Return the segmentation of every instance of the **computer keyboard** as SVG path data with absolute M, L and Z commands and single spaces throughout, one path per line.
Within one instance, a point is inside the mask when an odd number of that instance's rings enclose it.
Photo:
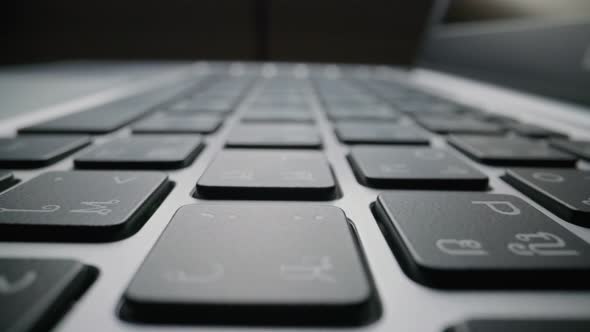
M 465 103 L 405 81 L 382 67 L 364 67 L 362 73 L 347 66 L 223 64 L 210 64 L 207 71 L 188 69 L 172 82 L 43 121 L 28 121 L 0 139 L 0 294 L 0 331 L 62 330 L 67 331 L 150 331 L 228 329 L 341 329 L 367 331 L 537 331 L 590 331 L 590 163 L 590 136 L 585 132 L 567 137 L 566 124 L 550 128 Z

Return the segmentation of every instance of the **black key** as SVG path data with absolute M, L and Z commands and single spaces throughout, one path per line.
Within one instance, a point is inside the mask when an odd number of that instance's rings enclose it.
M 498 114 L 483 112 L 479 113 L 475 113 L 474 116 L 484 121 L 492 122 L 496 122 L 502 124 L 510 124 L 519 123 L 516 119 L 509 116 Z
M 74 301 L 83 294 L 96 277 L 98 271 L 75 260 L 49 259 L 14 259 L 0 258 L 0 331 L 12 332 L 49 331 L 62 314 L 66 312 Z
M 75 158 L 74 163 L 77 168 L 90 169 L 175 169 L 189 166 L 204 146 L 200 137 L 195 135 L 191 136 L 187 135 L 138 135 L 133 137 L 116 138 L 94 148 Z
M 225 150 L 220 152 L 198 181 L 196 186 L 197 194 L 204 197 L 228 199 L 232 198 L 251 199 L 285 199 L 308 200 L 326 200 L 335 198 L 337 194 L 337 187 L 327 160 L 322 153 L 313 151 L 234 150 Z
M 421 148 L 359 146 L 352 148 L 349 157 L 352 167 L 360 182 L 372 187 L 383 188 L 431 189 L 487 189 L 488 177 L 462 161 L 447 151 L 438 149 Z
M 415 100 L 413 101 L 409 100 L 393 102 L 397 109 L 409 115 L 428 115 L 453 116 L 466 110 L 465 108 L 457 104 L 449 102 L 434 101 L 426 100 Z
M 510 195 L 475 193 L 389 192 L 379 195 L 375 208 L 377 216 L 397 257 L 408 275 L 415 280 L 433 287 L 453 288 L 587 288 L 590 275 L 590 245 L 573 234 L 519 198 Z
M 581 226 L 590 227 L 590 172 L 586 171 L 554 169 L 508 169 L 505 175 L 504 179 L 513 186 L 524 193 L 529 197 L 536 201 L 541 205 L 567 221 L 581 225 Z
M 25 128 L 19 130 L 20 133 L 58 133 L 73 134 L 77 133 L 88 134 L 105 134 L 119 129 L 151 111 L 159 104 L 177 94 L 181 91 L 178 87 L 159 89 L 155 92 L 151 91 L 137 96 L 133 96 L 95 107 L 79 112 L 67 115 Z
M 174 115 L 174 113 L 159 113 L 140 121 L 133 125 L 132 129 L 134 133 L 161 134 L 205 134 L 215 132 L 221 125 L 223 120 L 220 116 L 209 114 L 179 115 Z
M 509 123 L 505 125 L 509 129 L 515 132 L 519 135 L 525 136 L 533 138 L 539 138 L 560 137 L 567 137 L 565 134 L 538 126 L 529 124 L 519 123 Z
M 590 141 L 557 139 L 553 139 L 555 140 L 550 140 L 550 145 L 557 149 L 562 150 L 577 156 L 578 157 L 586 160 L 590 160 Z
M 590 331 L 590 320 L 566 319 L 557 319 L 542 318 L 538 319 L 476 319 L 463 322 L 445 331 L 450 332 L 535 332 L 558 332 L 562 331 L 573 332 L 585 332 Z
M 18 182 L 14 177 L 12 173 L 8 171 L 0 170 L 0 192 L 4 190 L 17 183 Z
M 13 138 L 0 138 L 0 167 L 5 168 L 37 168 L 46 166 L 54 163 L 72 153 L 90 144 L 89 138 L 85 136 L 56 136 L 34 135 L 27 135 Z
M 204 113 L 225 114 L 230 113 L 233 109 L 234 104 L 231 100 L 223 99 L 216 99 L 197 98 L 193 99 L 186 99 L 180 100 L 175 102 L 169 106 L 169 112 L 188 114 L 200 113 Z
M 326 110 L 327 116 L 333 120 L 376 120 L 395 121 L 399 119 L 399 114 L 387 106 L 379 105 L 367 105 L 369 106 L 349 107 L 351 106 L 343 107 L 342 106 L 336 107 L 328 107 Z
M 317 148 L 321 147 L 321 139 L 315 127 L 311 125 L 301 124 L 241 124 L 231 130 L 225 146 L 232 147 L 276 148 Z
M 125 294 L 121 314 L 126 319 L 150 322 L 267 325 L 358 325 L 367 323 L 376 300 L 376 295 L 362 255 L 358 247 L 359 243 L 343 212 L 339 209 L 331 206 L 239 204 L 200 204 L 184 206 L 176 214 L 136 274 Z
M 449 143 L 479 162 L 492 165 L 523 166 L 552 167 L 569 167 L 574 166 L 576 162 L 576 158 L 568 154 L 550 148 L 546 143 L 523 138 L 511 137 L 493 137 L 471 136 L 455 136 L 448 139 Z
M 21 239 L 30 240 L 55 241 L 110 241 L 125 237 L 138 230 L 170 189 L 166 174 L 157 172 L 115 172 L 93 171 L 71 171 L 67 172 L 48 172 L 0 194 L 0 238 L 8 241 Z
M 352 144 L 388 144 L 411 145 L 429 145 L 429 140 L 428 134 L 421 129 L 414 126 L 406 126 L 389 123 L 375 122 L 366 122 L 340 121 L 335 124 L 335 133 L 342 142 Z
M 417 123 L 429 130 L 441 134 L 448 134 L 452 133 L 463 134 L 494 135 L 501 135 L 506 131 L 504 127 L 496 123 L 483 121 L 469 116 L 421 116 L 416 119 Z
M 314 121 L 314 115 L 310 112 L 278 111 L 247 111 L 242 115 L 241 120 L 245 122 L 301 122 L 310 123 Z

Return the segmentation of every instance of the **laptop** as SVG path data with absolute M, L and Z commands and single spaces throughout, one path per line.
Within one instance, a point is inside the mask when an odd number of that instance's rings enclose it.
M 267 38 L 242 55 L 244 60 L 152 61 L 75 60 L 45 64 L 4 66 L 0 75 L 0 331 L 359 331 L 450 332 L 525 331 L 590 331 L 590 107 L 587 102 L 588 70 L 577 66 L 575 87 L 530 84 L 534 75 L 548 80 L 572 69 L 570 61 L 549 60 L 562 70 L 542 71 L 543 66 L 525 68 L 513 38 L 532 19 L 549 31 L 556 31 L 537 10 L 517 12 L 510 22 L 500 15 L 461 24 L 455 2 L 414 7 L 408 30 L 397 30 L 413 48 L 397 54 L 396 60 L 383 65 L 382 54 L 367 55 L 365 64 L 353 64 L 364 52 L 340 54 L 330 47 L 344 47 L 334 29 L 317 32 L 330 46 L 316 53 L 293 46 L 304 44 L 286 13 L 305 13 L 304 7 L 282 1 L 257 3 L 255 14 L 265 18 L 252 33 Z M 494 48 L 508 45 L 505 62 L 486 56 L 484 39 L 494 35 Z M 373 42 L 351 39 L 376 51 L 382 36 Z M 355 14 L 345 10 L 333 22 L 345 22 Z M 312 29 L 323 29 L 318 16 L 310 15 Z M 568 59 L 584 55 L 570 53 L 585 48 L 573 42 Z M 358 11 L 358 16 L 369 20 L 376 10 Z M 481 25 L 503 31 L 496 34 Z

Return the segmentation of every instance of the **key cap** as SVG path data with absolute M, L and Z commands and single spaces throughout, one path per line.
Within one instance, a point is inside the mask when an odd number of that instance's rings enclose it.
M 191 164 L 202 149 L 204 145 L 200 137 L 196 135 L 191 136 L 187 135 L 138 135 L 136 136 L 113 139 L 104 144 L 97 146 L 83 154 L 79 155 L 74 161 L 74 165 L 78 168 L 83 169 L 176 169 L 185 167 Z
M 180 100 L 175 102 L 169 106 L 169 111 L 174 113 L 189 114 L 209 113 L 218 114 L 225 114 L 229 113 L 233 110 L 234 104 L 232 101 L 223 99 L 214 99 L 198 98 L 191 99 L 186 99 Z
M 4 192 L 0 196 L 0 239 L 9 241 L 26 240 L 81 242 L 111 241 L 127 237 L 139 229 L 170 189 L 170 185 L 165 174 L 157 172 L 116 172 L 94 171 L 63 171 L 61 172 L 47 172 Z
M 488 182 L 487 176 L 473 168 L 450 153 L 441 149 L 393 147 L 358 146 L 352 148 L 349 157 L 352 167 L 360 182 L 368 186 L 380 188 L 431 189 L 486 189 Z
M 244 122 L 300 122 L 309 123 L 314 122 L 314 117 L 312 113 L 308 112 L 279 111 L 247 111 L 242 115 L 241 120 Z
M 569 167 L 574 166 L 576 162 L 576 158 L 568 154 L 550 148 L 546 143 L 522 138 L 512 137 L 492 137 L 470 136 L 455 136 L 449 138 L 448 142 L 472 158 L 482 163 L 493 165 L 522 166 L 553 167 Z
M 82 111 L 66 115 L 44 122 L 29 127 L 21 128 L 18 133 L 44 133 L 53 134 L 57 133 L 72 134 L 105 134 L 119 129 L 135 120 L 154 109 L 154 107 L 182 91 L 177 85 L 173 87 L 162 88 L 142 94 L 138 96 L 133 96 L 118 100 Z
M 196 187 L 198 195 L 209 198 L 236 199 L 263 199 L 328 200 L 337 197 L 337 187 L 327 160 L 322 153 L 314 151 L 243 150 L 223 150 L 216 157 L 198 181 Z
M 530 124 L 518 123 L 506 123 L 507 128 L 515 132 L 519 135 L 525 136 L 533 138 L 539 138 L 560 137 L 567 137 L 565 134 L 538 126 Z
M 508 116 L 497 114 L 485 112 L 480 112 L 474 114 L 475 117 L 484 121 L 489 122 L 494 122 L 502 124 L 505 124 L 518 123 L 518 122 L 515 118 Z
M 376 295 L 358 247 L 359 243 L 343 212 L 338 208 L 327 206 L 260 204 L 198 204 L 180 208 L 136 274 L 125 294 L 121 314 L 126 319 L 150 322 L 184 322 L 214 324 L 274 325 L 361 325 L 369 318 Z
M 499 194 L 447 192 L 443 193 L 421 192 L 387 192 L 379 195 L 375 208 L 376 214 L 397 257 L 408 275 L 416 281 L 433 287 L 452 288 L 587 288 L 590 275 L 590 245 L 574 235 L 518 197 Z
M 231 131 L 227 140 L 226 146 L 231 147 L 277 148 L 321 148 L 321 142 L 320 136 L 314 126 L 302 124 L 240 124 Z
M 566 319 L 552 319 L 543 317 L 539 319 L 476 319 L 463 322 L 445 331 L 450 332 L 496 332 L 500 331 L 505 332 L 557 332 L 561 331 L 574 332 L 583 332 L 590 331 L 590 320 Z
M 162 134 L 206 134 L 214 132 L 221 126 L 223 119 L 219 116 L 207 114 L 183 115 L 174 115 L 174 113 L 159 113 L 136 123 L 132 128 L 133 133 Z
M 69 308 L 72 302 L 82 295 L 98 274 L 96 269 L 73 260 L 55 259 L 16 259 L 0 258 L 0 330 L 10 332 L 49 331 L 54 324 Z
M 416 118 L 417 123 L 430 131 L 441 134 L 448 134 L 452 133 L 461 134 L 496 135 L 501 135 L 506 131 L 503 127 L 496 123 L 486 122 L 467 116 L 449 116 L 445 117 L 439 116 L 424 116 Z
M 572 154 L 578 157 L 586 160 L 590 160 L 590 141 L 576 140 L 555 139 L 550 141 L 550 145 L 555 148 Z
M 409 115 L 416 116 L 428 115 L 447 116 L 453 116 L 463 112 L 467 109 L 455 103 L 439 101 L 421 100 L 416 100 L 412 101 L 402 100 L 393 103 L 397 109 Z
M 54 163 L 80 149 L 90 144 L 89 138 L 85 136 L 57 136 L 35 135 L 27 135 L 23 136 L 18 136 L 14 138 L 0 138 L 0 167 L 5 168 L 40 168 Z
M 374 120 L 395 121 L 399 119 L 399 114 L 387 107 L 381 106 L 373 106 L 345 107 L 339 106 L 341 107 L 328 107 L 326 110 L 328 117 L 333 120 Z
M 8 188 L 17 183 L 17 181 L 12 173 L 8 171 L 0 170 L 0 192 Z
M 590 172 L 586 171 L 554 169 L 508 169 L 504 177 L 504 180 L 523 193 L 560 217 L 565 220 L 586 227 L 590 227 Z
M 423 130 L 414 126 L 409 126 L 378 122 L 364 122 L 340 121 L 335 124 L 335 133 L 342 142 L 350 144 L 388 144 L 411 145 L 429 145 L 429 137 Z

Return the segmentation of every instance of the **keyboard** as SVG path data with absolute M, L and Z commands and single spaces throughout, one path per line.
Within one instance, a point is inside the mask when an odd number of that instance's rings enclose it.
M 171 74 L 151 78 L 152 83 L 131 82 L 129 90 L 76 107 L 56 108 L 4 123 L 0 140 L 0 331 L 228 331 L 309 330 L 461 332 L 512 331 L 590 331 L 590 128 L 526 111 L 488 107 L 494 101 L 457 97 L 450 80 L 448 91 L 437 89 L 406 72 L 386 67 L 289 64 L 223 63 L 201 62 Z

